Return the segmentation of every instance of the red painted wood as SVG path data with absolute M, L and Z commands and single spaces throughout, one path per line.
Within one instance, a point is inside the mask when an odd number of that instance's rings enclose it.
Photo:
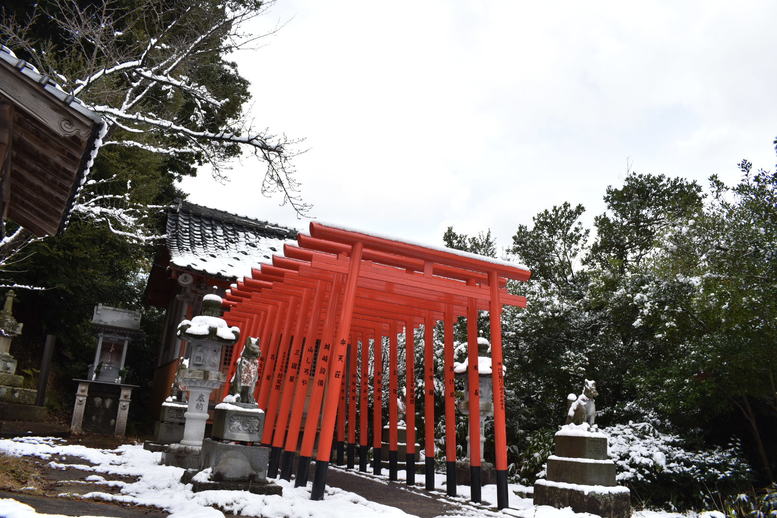
M 469 454 L 471 466 L 481 466 L 480 453 L 479 392 L 478 349 L 478 315 L 473 302 L 467 317 L 468 353 L 468 371 L 469 413 L 469 422 L 470 450 Z
M 406 379 L 406 392 L 405 397 L 406 417 L 405 419 L 407 427 L 406 433 L 407 441 L 407 453 L 416 453 L 415 446 L 416 437 L 415 414 L 415 371 L 415 348 L 413 328 L 413 322 L 407 321 L 405 329 L 406 361 L 406 371 L 405 375 Z

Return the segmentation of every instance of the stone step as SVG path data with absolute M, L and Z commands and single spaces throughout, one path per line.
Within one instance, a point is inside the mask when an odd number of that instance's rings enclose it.
M 537 505 L 548 505 L 561 509 L 567 507 L 578 513 L 590 513 L 609 518 L 627 518 L 631 517 L 630 493 L 627 488 L 618 486 L 610 488 L 595 488 L 588 486 L 558 483 L 541 479 L 536 481 L 534 486 L 533 503 Z
M 47 421 L 49 418 L 46 407 L 29 404 L 20 404 L 0 401 L 0 421 Z
M 0 402 L 11 403 L 15 403 L 25 405 L 33 405 L 36 400 L 37 390 L 5 385 L 0 385 Z
M 23 381 L 23 376 L 19 375 L 12 374 L 5 372 L 0 372 L 0 386 L 17 387 L 22 387 Z
M 615 478 L 616 474 L 615 464 L 609 460 L 600 460 L 560 457 L 553 455 L 548 458 L 547 463 L 547 480 L 550 481 L 582 485 L 616 486 L 616 482 Z

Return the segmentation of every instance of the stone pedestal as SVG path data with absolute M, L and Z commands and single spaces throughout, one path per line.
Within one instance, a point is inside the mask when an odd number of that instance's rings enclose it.
M 78 383 L 70 429 L 72 433 L 80 433 L 84 431 L 125 436 L 128 413 L 131 400 L 131 394 L 136 385 L 121 384 L 75 379 Z
M 265 414 L 256 404 L 236 403 L 220 403 L 215 408 L 212 432 L 212 437 L 219 440 L 252 443 L 260 443 L 264 422 Z
M 555 455 L 550 456 L 547 462 L 546 479 L 537 480 L 534 486 L 534 505 L 549 505 L 559 508 L 570 507 L 576 512 L 588 512 L 607 518 L 628 518 L 630 514 L 630 493 L 628 489 L 617 485 L 615 464 L 607 457 L 607 438 L 604 434 L 588 431 L 588 425 L 565 425 L 555 436 Z
M 172 401 L 167 401 L 162 404 L 160 414 L 160 419 L 155 425 L 155 439 L 157 443 L 166 444 L 180 442 L 183 437 L 185 419 L 184 415 L 187 408 L 187 404 L 182 402 Z
M 254 403 L 221 403 L 215 407 L 212 434 L 213 438 L 204 439 L 199 458 L 199 470 L 211 469 L 209 477 L 202 476 L 208 471 L 202 472 L 192 478 L 194 491 L 217 489 L 246 490 L 259 494 L 281 494 L 283 489 L 279 486 L 266 480 L 270 454 L 270 448 L 256 445 L 260 440 L 264 424 L 264 412 Z

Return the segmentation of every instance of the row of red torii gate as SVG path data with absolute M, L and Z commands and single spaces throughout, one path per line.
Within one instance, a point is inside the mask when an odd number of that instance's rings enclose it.
M 405 348 L 406 479 L 408 484 L 414 484 L 416 455 L 415 355 L 413 329 L 423 327 L 423 414 L 425 423 L 435 423 L 435 358 L 432 332 L 435 325 L 442 320 L 444 333 L 443 367 L 446 480 L 447 493 L 455 495 L 456 434 L 453 326 L 458 317 L 467 318 L 467 381 L 470 425 L 469 429 L 471 500 L 480 501 L 481 442 L 479 425 L 478 312 L 490 312 L 496 482 L 499 509 L 508 506 L 507 459 L 501 317 L 503 304 L 524 307 L 527 299 L 507 292 L 507 279 L 527 281 L 531 272 L 511 263 L 445 248 L 433 248 L 314 222 L 310 224 L 310 235 L 299 234 L 298 246 L 284 245 L 283 256 L 274 256 L 269 264 L 262 264 L 229 291 L 224 299 L 226 321 L 241 328 L 243 336 L 259 337 L 262 345 L 255 398 L 266 414 L 262 443 L 271 447 L 270 476 L 276 475 L 279 465 L 282 478 L 289 479 L 297 456 L 296 486 L 307 484 L 310 460 L 316 459 L 311 499 L 322 499 L 335 433 L 340 446 L 344 440 L 347 421 L 349 447 L 355 447 L 358 433 L 361 470 L 365 470 L 372 413 L 373 471 L 380 473 L 382 465 L 383 393 L 386 389 L 382 362 L 370 362 L 369 358 L 383 358 L 384 339 L 388 344 L 389 477 L 395 479 L 397 470 L 399 390 L 398 332 L 406 332 Z M 425 488 L 434 490 L 435 426 L 424 426 Z M 360 387 L 353 381 L 348 406 L 345 402 L 345 378 L 356 379 L 356 361 L 346 361 L 361 355 Z M 231 378 L 240 352 L 233 353 Z M 375 403 L 370 410 L 370 389 Z

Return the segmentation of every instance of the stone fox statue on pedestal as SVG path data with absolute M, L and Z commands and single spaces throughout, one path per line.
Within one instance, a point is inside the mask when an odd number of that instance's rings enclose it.
M 567 413 L 566 424 L 581 424 L 586 423 L 593 426 L 595 419 L 595 406 L 594 399 L 598 396 L 595 381 L 591 380 L 585 380 L 583 393 L 578 396 L 572 393 L 568 395 L 567 399 L 570 404 Z
M 230 394 L 239 396 L 240 403 L 255 403 L 254 394 L 255 386 L 258 379 L 258 367 L 257 360 L 260 353 L 259 342 L 258 338 L 249 337 L 245 345 L 240 358 L 238 359 L 235 374 L 231 382 L 230 390 Z

